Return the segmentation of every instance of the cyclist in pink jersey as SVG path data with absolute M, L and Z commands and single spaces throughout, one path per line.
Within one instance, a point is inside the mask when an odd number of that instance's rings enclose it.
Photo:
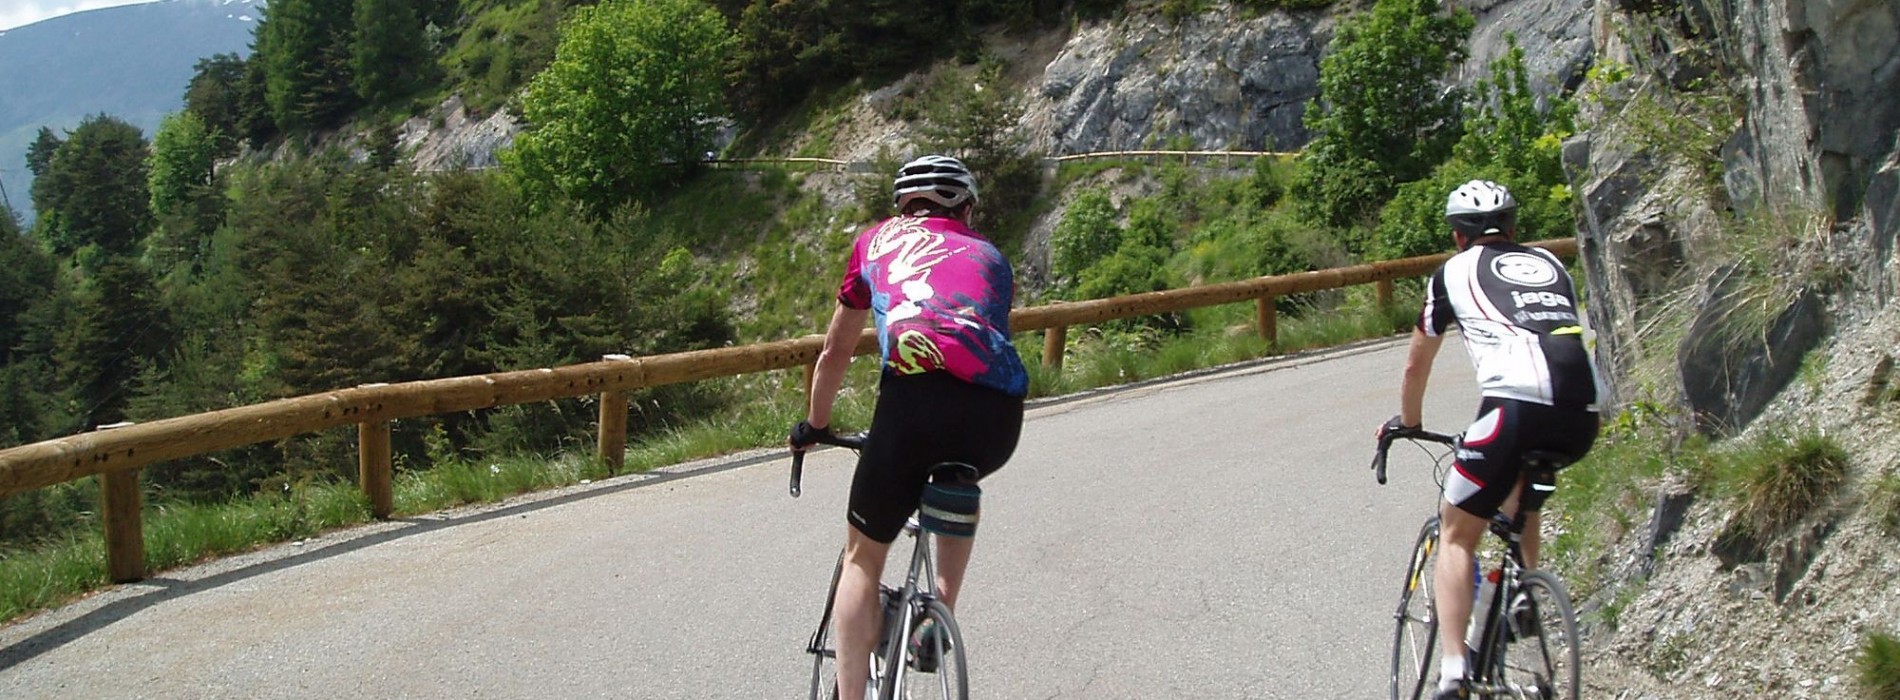
M 834 600 L 839 699 L 858 700 L 864 692 L 872 646 L 882 623 L 876 588 L 891 544 L 920 503 L 939 498 L 931 514 L 964 524 L 967 537 L 938 532 L 936 576 L 942 602 L 954 608 L 972 551 L 979 490 L 970 482 L 926 484 L 930 467 L 947 461 L 971 465 L 978 480 L 1000 468 L 1014 452 L 1021 430 L 1028 375 L 1010 339 L 1008 323 L 1014 288 L 1012 268 L 998 249 L 968 225 L 978 196 L 974 177 L 959 160 L 933 154 L 903 165 L 893 185 L 897 215 L 865 228 L 855 242 L 813 378 L 807 417 L 794 427 L 789 441 L 794 450 L 803 450 L 829 429 L 833 405 L 867 316 L 876 319 L 882 367 L 878 398 L 868 440 L 860 455 L 850 495 L 844 561 Z

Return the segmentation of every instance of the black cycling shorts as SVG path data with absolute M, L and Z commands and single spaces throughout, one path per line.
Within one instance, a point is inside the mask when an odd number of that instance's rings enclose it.
M 883 374 L 870 434 L 858 462 L 849 499 L 848 521 L 863 534 L 881 543 L 893 542 L 918 506 L 930 467 L 943 462 L 962 462 L 976 467 L 980 478 L 1000 469 L 1014 452 L 1020 436 L 1024 413 L 1024 399 L 957 379 L 947 372 L 935 371 L 911 375 Z
M 1528 451 L 1549 451 L 1568 455 L 1574 461 L 1583 457 L 1590 449 L 1601 427 L 1598 413 L 1582 408 L 1562 408 L 1511 399 L 1484 397 L 1479 408 L 1477 420 L 1464 431 L 1452 472 L 1444 485 L 1444 500 L 1474 515 L 1487 519 L 1497 512 L 1520 479 L 1523 454 Z M 1554 482 L 1537 488 L 1526 488 L 1520 500 L 1520 510 L 1537 513 L 1556 488 Z

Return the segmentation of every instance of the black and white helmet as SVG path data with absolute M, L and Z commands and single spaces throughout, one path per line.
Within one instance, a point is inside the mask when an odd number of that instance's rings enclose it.
M 1472 180 L 1460 186 L 1451 193 L 1446 204 L 1445 219 L 1454 230 L 1468 238 L 1475 238 L 1487 235 L 1514 235 L 1517 203 L 1508 190 L 1498 183 L 1486 180 Z
M 900 212 L 904 211 L 906 203 L 916 198 L 926 199 L 945 208 L 955 208 L 966 202 L 974 202 L 979 198 L 974 176 L 964 164 L 956 158 L 939 155 L 927 155 L 911 161 L 901 167 L 893 185 L 893 203 Z

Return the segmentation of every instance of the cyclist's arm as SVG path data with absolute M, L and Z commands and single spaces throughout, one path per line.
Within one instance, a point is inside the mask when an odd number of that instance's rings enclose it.
M 1412 334 L 1406 364 L 1402 378 L 1400 419 L 1405 426 L 1416 427 L 1422 425 L 1422 405 L 1434 359 L 1443 342 L 1443 335 L 1430 335 L 1415 327 Z
M 836 395 L 840 389 L 863 328 L 870 313 L 870 309 L 854 309 L 839 303 L 827 328 L 824 345 L 815 366 L 806 421 L 814 427 L 822 428 L 829 427 Z

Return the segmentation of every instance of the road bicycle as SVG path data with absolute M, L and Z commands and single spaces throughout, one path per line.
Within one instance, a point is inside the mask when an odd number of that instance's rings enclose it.
M 883 625 L 869 662 L 870 673 L 865 696 L 882 700 L 913 700 L 918 699 L 969 700 L 965 645 L 950 609 L 941 601 L 936 586 L 932 540 L 933 531 L 913 515 L 905 525 L 904 532 L 914 540 L 910 562 L 901 587 L 879 583 L 879 600 L 883 613 Z M 823 613 L 805 651 L 813 656 L 809 700 L 837 699 L 836 651 L 832 641 L 831 618 L 845 554 L 841 550 L 826 597 Z M 950 462 L 936 465 L 929 470 L 933 480 L 959 478 L 974 483 L 977 469 L 965 464 Z M 840 436 L 827 433 L 818 436 L 818 443 L 861 449 L 867 433 Z M 804 452 L 793 452 L 790 493 L 793 498 L 800 496 Z M 935 634 L 919 634 L 915 645 L 910 638 L 923 626 L 934 626 Z
M 1478 586 L 1464 653 L 1468 654 L 1467 690 L 1470 697 L 1548 700 L 1573 700 L 1579 696 L 1580 650 L 1576 617 L 1566 588 L 1552 572 L 1524 568 L 1520 540 L 1525 524 L 1523 518 L 1496 514 L 1488 525 L 1499 546 L 1491 547 L 1495 562 L 1481 580 L 1474 568 L 1473 577 Z M 1423 523 L 1409 561 L 1395 619 L 1390 688 L 1392 700 L 1418 700 L 1431 697 L 1436 685 L 1438 623 L 1433 602 L 1433 571 L 1439 536 L 1440 517 L 1433 515 Z M 1381 435 L 1373 462 L 1377 483 L 1385 485 L 1388 450 L 1398 438 L 1419 444 L 1434 460 L 1434 480 L 1442 487 L 1451 457 L 1457 450 L 1459 436 L 1409 429 Z M 1554 487 L 1554 473 L 1570 462 L 1569 456 L 1533 450 L 1525 454 L 1526 487 Z M 1488 553 L 1481 548 L 1474 558 L 1481 566 Z M 1431 443 L 1450 447 L 1442 453 L 1426 446 Z

